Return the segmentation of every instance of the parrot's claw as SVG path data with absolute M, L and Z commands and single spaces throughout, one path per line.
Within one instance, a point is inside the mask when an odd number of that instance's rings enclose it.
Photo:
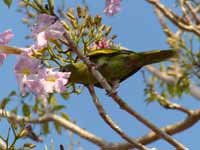
M 96 70 L 98 70 L 99 66 L 96 64 L 92 62 L 88 65 L 90 66 Z
M 119 83 L 121 83 L 117 80 L 115 80 L 111 82 L 112 89 L 113 90 L 107 93 L 108 96 L 109 94 L 109 96 L 117 94 L 117 88 L 119 87 Z
M 116 90 L 119 86 L 120 84 L 119 80 L 115 80 L 111 82 L 112 88 L 115 92 Z
M 116 95 L 117 93 L 118 92 L 114 89 L 110 90 L 112 91 L 107 92 L 108 97 L 109 96 Z
M 104 65 L 100 64 L 91 63 L 92 66 L 97 70 L 103 66 Z

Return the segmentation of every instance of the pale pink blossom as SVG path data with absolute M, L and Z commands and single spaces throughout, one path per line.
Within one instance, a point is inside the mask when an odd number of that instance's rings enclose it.
M 57 92 L 60 93 L 64 92 L 66 89 L 66 85 L 70 76 L 70 72 L 63 72 L 55 71 L 51 68 L 42 68 L 41 61 L 38 59 L 30 57 L 27 52 L 21 55 L 16 65 L 15 66 L 15 72 L 20 91 L 24 97 L 27 92 L 31 92 L 33 93 L 39 98 L 40 98 L 44 99 L 48 97 L 49 93 Z
M 6 30 L 2 33 L 0 33 L 0 45 L 4 45 L 8 43 L 14 35 L 10 29 L 9 29 L 7 30 Z M 7 56 L 8 55 L 4 53 L 0 53 L 0 65 L 2 65 L 4 60 Z
M 52 85 L 48 87 L 52 87 L 45 90 L 49 93 L 53 92 L 54 89 L 55 91 L 60 93 L 65 91 L 66 87 L 66 85 L 68 82 L 68 78 L 70 77 L 70 73 L 69 72 L 65 72 L 53 71 L 53 69 L 49 69 L 45 68 L 45 69 L 40 70 L 39 74 L 39 78 L 44 79 L 44 83 L 48 85 Z
M 39 66 L 41 61 L 38 59 L 32 58 L 25 53 L 25 54 L 20 55 L 19 59 L 16 65 L 15 66 L 15 72 L 18 73 L 24 74 L 27 75 L 34 74 L 38 72 Z
M 44 98 L 48 96 L 47 93 L 44 92 L 44 86 L 41 80 L 35 79 L 37 80 L 31 79 L 25 81 L 25 85 L 28 87 L 29 91 L 33 92 L 38 98 L 40 98 L 44 97 Z
M 28 80 L 26 81 L 26 85 L 29 89 L 32 92 L 38 97 L 47 97 L 49 93 L 57 92 L 60 93 L 64 92 L 66 89 L 66 85 L 68 82 L 69 76 L 70 78 L 70 73 L 68 72 L 63 72 L 53 71 L 53 69 L 49 69 L 45 68 L 39 71 L 37 79 L 33 80 Z
M 29 58 L 31 57 L 26 54 L 28 53 L 23 53 L 25 54 L 20 55 L 19 59 L 14 69 L 18 84 L 22 95 L 24 96 L 26 93 L 25 84 L 27 80 L 31 78 L 32 79 L 35 75 L 36 73 L 37 75 L 40 65 L 41 61 L 37 59 L 33 58 Z
M 50 39 L 54 39 L 54 40 L 62 38 L 65 31 L 65 30 L 62 24 L 58 21 L 56 21 L 56 17 L 45 14 L 42 14 L 38 16 L 37 23 L 33 28 L 32 31 L 33 37 L 34 37 L 36 41 L 35 48 L 37 49 L 41 49 L 47 47 L 48 40 Z
M 107 15 L 112 16 L 119 12 L 120 10 L 120 6 L 121 0 L 106 0 L 105 8 L 104 11 Z
M 48 27 L 49 26 L 53 24 L 54 22 L 55 24 L 56 18 L 57 17 L 46 14 L 40 14 L 39 16 L 38 14 L 37 23 L 34 27 L 33 29 L 33 33 L 37 33 L 42 31 Z
M 65 31 L 65 30 L 62 24 L 58 21 L 57 20 L 54 24 L 50 25 L 47 31 L 46 30 L 46 35 L 48 38 L 57 39 L 61 38 L 63 35 Z
M 0 33 L 0 45 L 4 45 L 8 43 L 12 38 L 14 35 L 10 29 L 6 30 L 2 33 Z
M 8 55 L 4 53 L 0 53 L 0 65 L 2 65 L 4 60 L 7 56 Z
M 95 49 L 93 50 L 98 49 L 107 49 L 111 47 L 110 43 L 109 42 L 106 38 L 104 38 L 100 40 L 95 42 L 92 46 L 91 49 Z
M 48 40 L 46 35 L 45 32 L 41 32 L 37 34 L 36 38 L 36 42 L 34 46 L 34 48 L 39 49 L 41 49 L 47 47 Z

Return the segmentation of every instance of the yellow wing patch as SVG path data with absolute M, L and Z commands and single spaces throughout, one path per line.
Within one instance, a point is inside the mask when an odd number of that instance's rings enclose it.
M 99 50 L 94 50 L 88 53 L 87 56 L 95 56 L 105 54 L 112 54 L 117 53 L 122 50 L 118 49 L 97 49 Z

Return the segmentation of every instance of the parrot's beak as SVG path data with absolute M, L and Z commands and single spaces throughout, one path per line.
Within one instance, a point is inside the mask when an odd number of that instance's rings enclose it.
M 13 47 L 5 45 L 0 45 L 0 53 L 3 52 L 1 53 L 12 54 L 18 55 L 24 52 L 24 50 L 16 47 Z

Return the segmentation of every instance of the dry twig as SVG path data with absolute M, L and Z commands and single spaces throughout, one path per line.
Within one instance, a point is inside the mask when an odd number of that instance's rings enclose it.
M 148 148 L 143 145 L 133 138 L 131 138 L 127 135 L 124 132 L 112 119 L 106 112 L 102 105 L 101 104 L 95 92 L 93 85 L 89 85 L 88 88 L 89 91 L 91 96 L 92 96 L 93 101 L 97 109 L 99 114 L 106 123 L 116 132 L 124 139 L 131 144 L 132 144 L 137 148 L 141 149 L 142 150 L 148 150 Z

